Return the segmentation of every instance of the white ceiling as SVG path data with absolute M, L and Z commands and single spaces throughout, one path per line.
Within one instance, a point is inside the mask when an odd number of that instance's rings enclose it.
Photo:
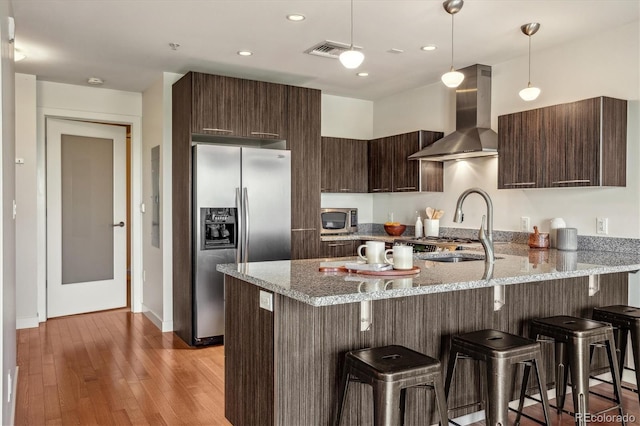
M 337 60 L 310 56 L 302 52 L 325 39 L 349 44 L 349 0 L 13 0 L 17 48 L 26 51 L 28 58 L 16 64 L 16 72 L 34 74 L 41 80 L 84 85 L 88 77 L 96 76 L 105 80 L 104 88 L 141 92 L 160 76 L 161 71 L 182 73 L 193 70 L 316 88 L 330 94 L 366 99 L 374 99 L 437 81 L 442 73 L 449 70 L 451 54 L 451 17 L 444 11 L 441 0 L 354 0 L 354 43 L 364 49 L 365 61 L 358 71 L 368 71 L 368 78 L 357 77 L 355 71 L 344 69 Z M 527 38 L 519 30 L 520 25 L 534 21 L 541 23 L 541 29 L 532 39 L 533 81 L 535 74 L 535 55 L 537 51 L 638 20 L 640 16 L 640 0 L 467 0 L 455 19 L 455 67 L 460 68 L 477 63 L 492 65 L 527 55 Z M 284 17 L 292 12 L 307 16 L 303 22 L 290 22 Z M 435 52 L 421 52 L 420 47 L 428 43 L 439 46 Z M 240 57 L 235 52 L 246 49 L 253 51 L 254 56 Z M 181 44 L 176 52 L 169 47 L 171 42 Z M 402 54 L 388 53 L 392 48 L 405 50 Z

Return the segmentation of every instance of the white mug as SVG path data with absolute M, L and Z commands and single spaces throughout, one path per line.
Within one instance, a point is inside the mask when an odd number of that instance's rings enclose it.
M 384 255 L 385 243 L 381 241 L 367 241 L 364 245 L 360 245 L 357 252 L 360 258 L 366 260 L 367 264 L 378 264 L 385 263 L 384 259 Z M 363 249 L 366 249 L 366 257 L 362 252 Z
M 384 258 L 385 262 L 393 265 L 394 269 L 403 270 L 409 270 L 413 268 L 413 247 L 405 245 L 397 245 L 390 249 L 386 250 L 384 254 Z M 388 257 L 389 252 L 393 254 L 393 259 L 390 260 Z

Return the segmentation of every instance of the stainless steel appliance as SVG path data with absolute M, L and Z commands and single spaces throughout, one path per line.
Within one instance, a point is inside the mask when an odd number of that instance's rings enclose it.
M 218 264 L 290 259 L 291 245 L 291 192 L 290 152 L 283 150 L 204 144 L 196 144 L 193 148 L 194 226 L 193 247 L 195 258 L 193 277 L 194 335 L 192 340 L 195 345 L 222 343 L 224 332 L 224 297 L 223 274 L 215 270 Z
M 461 250 L 466 245 L 473 244 L 477 244 L 480 240 L 454 237 L 449 238 L 447 237 L 433 237 L 429 236 L 415 239 L 398 239 L 394 240 L 394 244 L 399 244 L 412 246 L 415 252 L 431 252 L 446 251 Z
M 357 208 L 322 208 L 320 213 L 321 225 L 321 235 L 342 234 L 357 233 L 358 219 L 358 212 Z

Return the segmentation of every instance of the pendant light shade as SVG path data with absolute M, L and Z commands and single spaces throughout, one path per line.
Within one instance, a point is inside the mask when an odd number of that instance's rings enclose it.
M 460 72 L 454 70 L 453 66 L 450 71 L 442 75 L 441 78 L 442 81 L 447 87 L 454 88 L 458 87 L 464 79 L 464 74 Z
M 529 40 L 528 59 L 528 83 L 527 87 L 523 89 L 519 92 L 519 96 L 525 101 L 530 101 L 534 100 L 538 97 L 541 92 L 540 89 L 531 85 L 531 37 L 538 31 L 540 27 L 540 23 L 529 23 L 521 26 L 521 30 L 523 34 L 527 35 Z
M 453 65 L 454 53 L 454 15 L 460 11 L 464 3 L 464 0 L 446 0 L 443 4 L 445 11 L 451 15 L 452 22 L 451 29 L 451 66 L 450 71 L 442 75 L 441 80 L 447 87 L 454 88 L 458 87 L 464 79 L 464 74 L 455 70 Z
M 339 59 L 343 66 L 348 69 L 356 69 L 361 65 L 364 60 L 364 55 L 361 51 L 354 50 L 353 37 L 353 0 L 351 0 L 351 4 L 350 27 L 351 31 L 350 46 L 349 50 L 344 51 L 339 55 Z
M 348 69 L 355 69 L 359 67 L 362 63 L 364 59 L 364 55 L 362 52 L 354 50 L 351 47 L 351 49 L 343 52 L 339 55 L 339 59 L 343 66 Z

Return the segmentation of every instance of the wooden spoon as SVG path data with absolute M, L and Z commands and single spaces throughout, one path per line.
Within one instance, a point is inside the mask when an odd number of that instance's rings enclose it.
M 444 211 L 442 210 L 436 210 L 434 215 L 434 219 L 439 219 L 444 216 Z
M 427 207 L 426 210 L 426 215 L 428 219 L 434 219 L 435 210 L 433 208 L 429 207 Z

